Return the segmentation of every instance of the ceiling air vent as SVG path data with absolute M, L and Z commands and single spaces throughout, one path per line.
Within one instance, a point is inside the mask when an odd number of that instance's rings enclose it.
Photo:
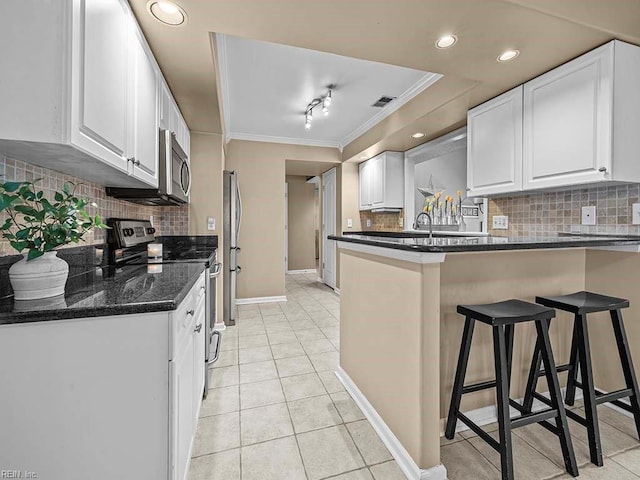
M 372 106 L 381 108 L 386 106 L 387 105 L 397 97 L 383 96 L 375 102 Z

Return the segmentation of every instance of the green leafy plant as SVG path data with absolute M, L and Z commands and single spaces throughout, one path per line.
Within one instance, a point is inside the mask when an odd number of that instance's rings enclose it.
M 55 192 L 53 203 L 44 197 L 44 192 L 35 188 L 38 180 L 31 182 L 0 182 L 0 212 L 6 212 L 7 217 L 0 229 L 3 238 L 9 240 L 11 246 L 19 252 L 28 251 L 27 260 L 35 259 L 56 248 L 71 243 L 78 243 L 84 235 L 94 228 L 108 228 L 102 221 L 99 215 L 92 216 L 84 209 L 87 205 L 97 207 L 96 203 L 89 203 L 87 199 L 78 198 L 75 193 L 76 185 L 63 184 L 62 192 Z

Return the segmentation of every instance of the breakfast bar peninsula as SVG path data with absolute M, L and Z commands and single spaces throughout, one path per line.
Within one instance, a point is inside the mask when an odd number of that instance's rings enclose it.
M 637 277 L 640 270 L 640 237 L 622 237 L 566 235 L 527 238 L 436 236 L 408 233 L 362 232 L 328 237 L 337 242 L 340 257 L 341 321 L 340 367 L 337 374 L 370 420 L 408 478 L 417 479 L 446 479 L 446 471 L 440 460 L 440 438 L 450 399 L 464 320 L 455 310 L 458 304 L 484 304 L 512 298 L 533 302 L 537 295 L 558 295 L 587 290 L 630 299 L 631 307 L 625 311 L 627 330 L 636 365 L 640 363 L 640 322 L 634 320 L 640 317 L 640 291 L 637 287 Z M 610 322 L 596 320 L 590 324 L 594 370 L 596 382 L 603 390 L 614 390 L 623 384 L 622 373 L 600 360 L 618 354 Z M 528 324 L 515 328 L 511 398 L 522 398 L 535 342 L 535 326 Z M 468 383 L 494 379 L 494 367 L 491 328 L 476 327 L 466 379 Z M 481 424 L 495 421 L 495 394 L 492 389 L 464 395 L 461 408 Z M 566 363 L 571 343 L 573 317 L 559 310 L 551 326 L 551 340 L 556 363 Z M 546 391 L 545 381 L 540 380 L 540 391 Z

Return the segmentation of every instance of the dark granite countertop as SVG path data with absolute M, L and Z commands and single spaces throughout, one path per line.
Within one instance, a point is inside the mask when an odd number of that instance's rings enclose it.
M 115 269 L 111 267 L 103 268 L 95 268 L 69 277 L 64 296 L 32 301 L 15 301 L 11 295 L 0 300 L 0 325 L 90 317 L 155 312 L 174 310 L 194 285 L 205 267 L 205 263 L 172 263 L 167 264 L 131 265 Z
M 341 241 L 409 251 L 437 253 L 531 249 L 568 248 L 629 245 L 640 245 L 640 237 L 561 234 L 554 236 L 505 237 L 489 236 L 435 236 L 430 240 L 428 233 L 394 232 L 361 232 L 349 233 L 345 232 L 340 236 L 329 236 L 329 239 Z

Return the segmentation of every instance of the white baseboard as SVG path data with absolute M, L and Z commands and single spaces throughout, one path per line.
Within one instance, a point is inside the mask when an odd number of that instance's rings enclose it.
M 284 296 L 272 296 L 270 297 L 264 297 L 244 298 L 240 298 L 236 299 L 236 305 L 243 305 L 261 303 L 265 303 L 286 302 L 288 297 Z
M 421 470 L 391 430 L 344 370 L 340 366 L 335 373 L 355 402 L 360 408 L 373 427 L 376 432 L 390 452 L 405 475 L 410 480 L 447 480 L 447 475 L 446 468 L 442 464 L 426 469 Z
M 339 288 L 334 288 L 334 292 L 338 295 L 341 295 L 341 292 Z
M 299 270 L 287 270 L 286 273 L 289 274 L 310 274 L 317 273 L 317 270 L 315 269 L 303 269 Z
M 214 330 L 217 331 L 223 331 L 227 329 L 226 324 L 222 323 L 215 323 L 214 326 Z
M 318 276 L 317 278 L 317 282 L 324 283 L 323 278 L 324 277 Z

